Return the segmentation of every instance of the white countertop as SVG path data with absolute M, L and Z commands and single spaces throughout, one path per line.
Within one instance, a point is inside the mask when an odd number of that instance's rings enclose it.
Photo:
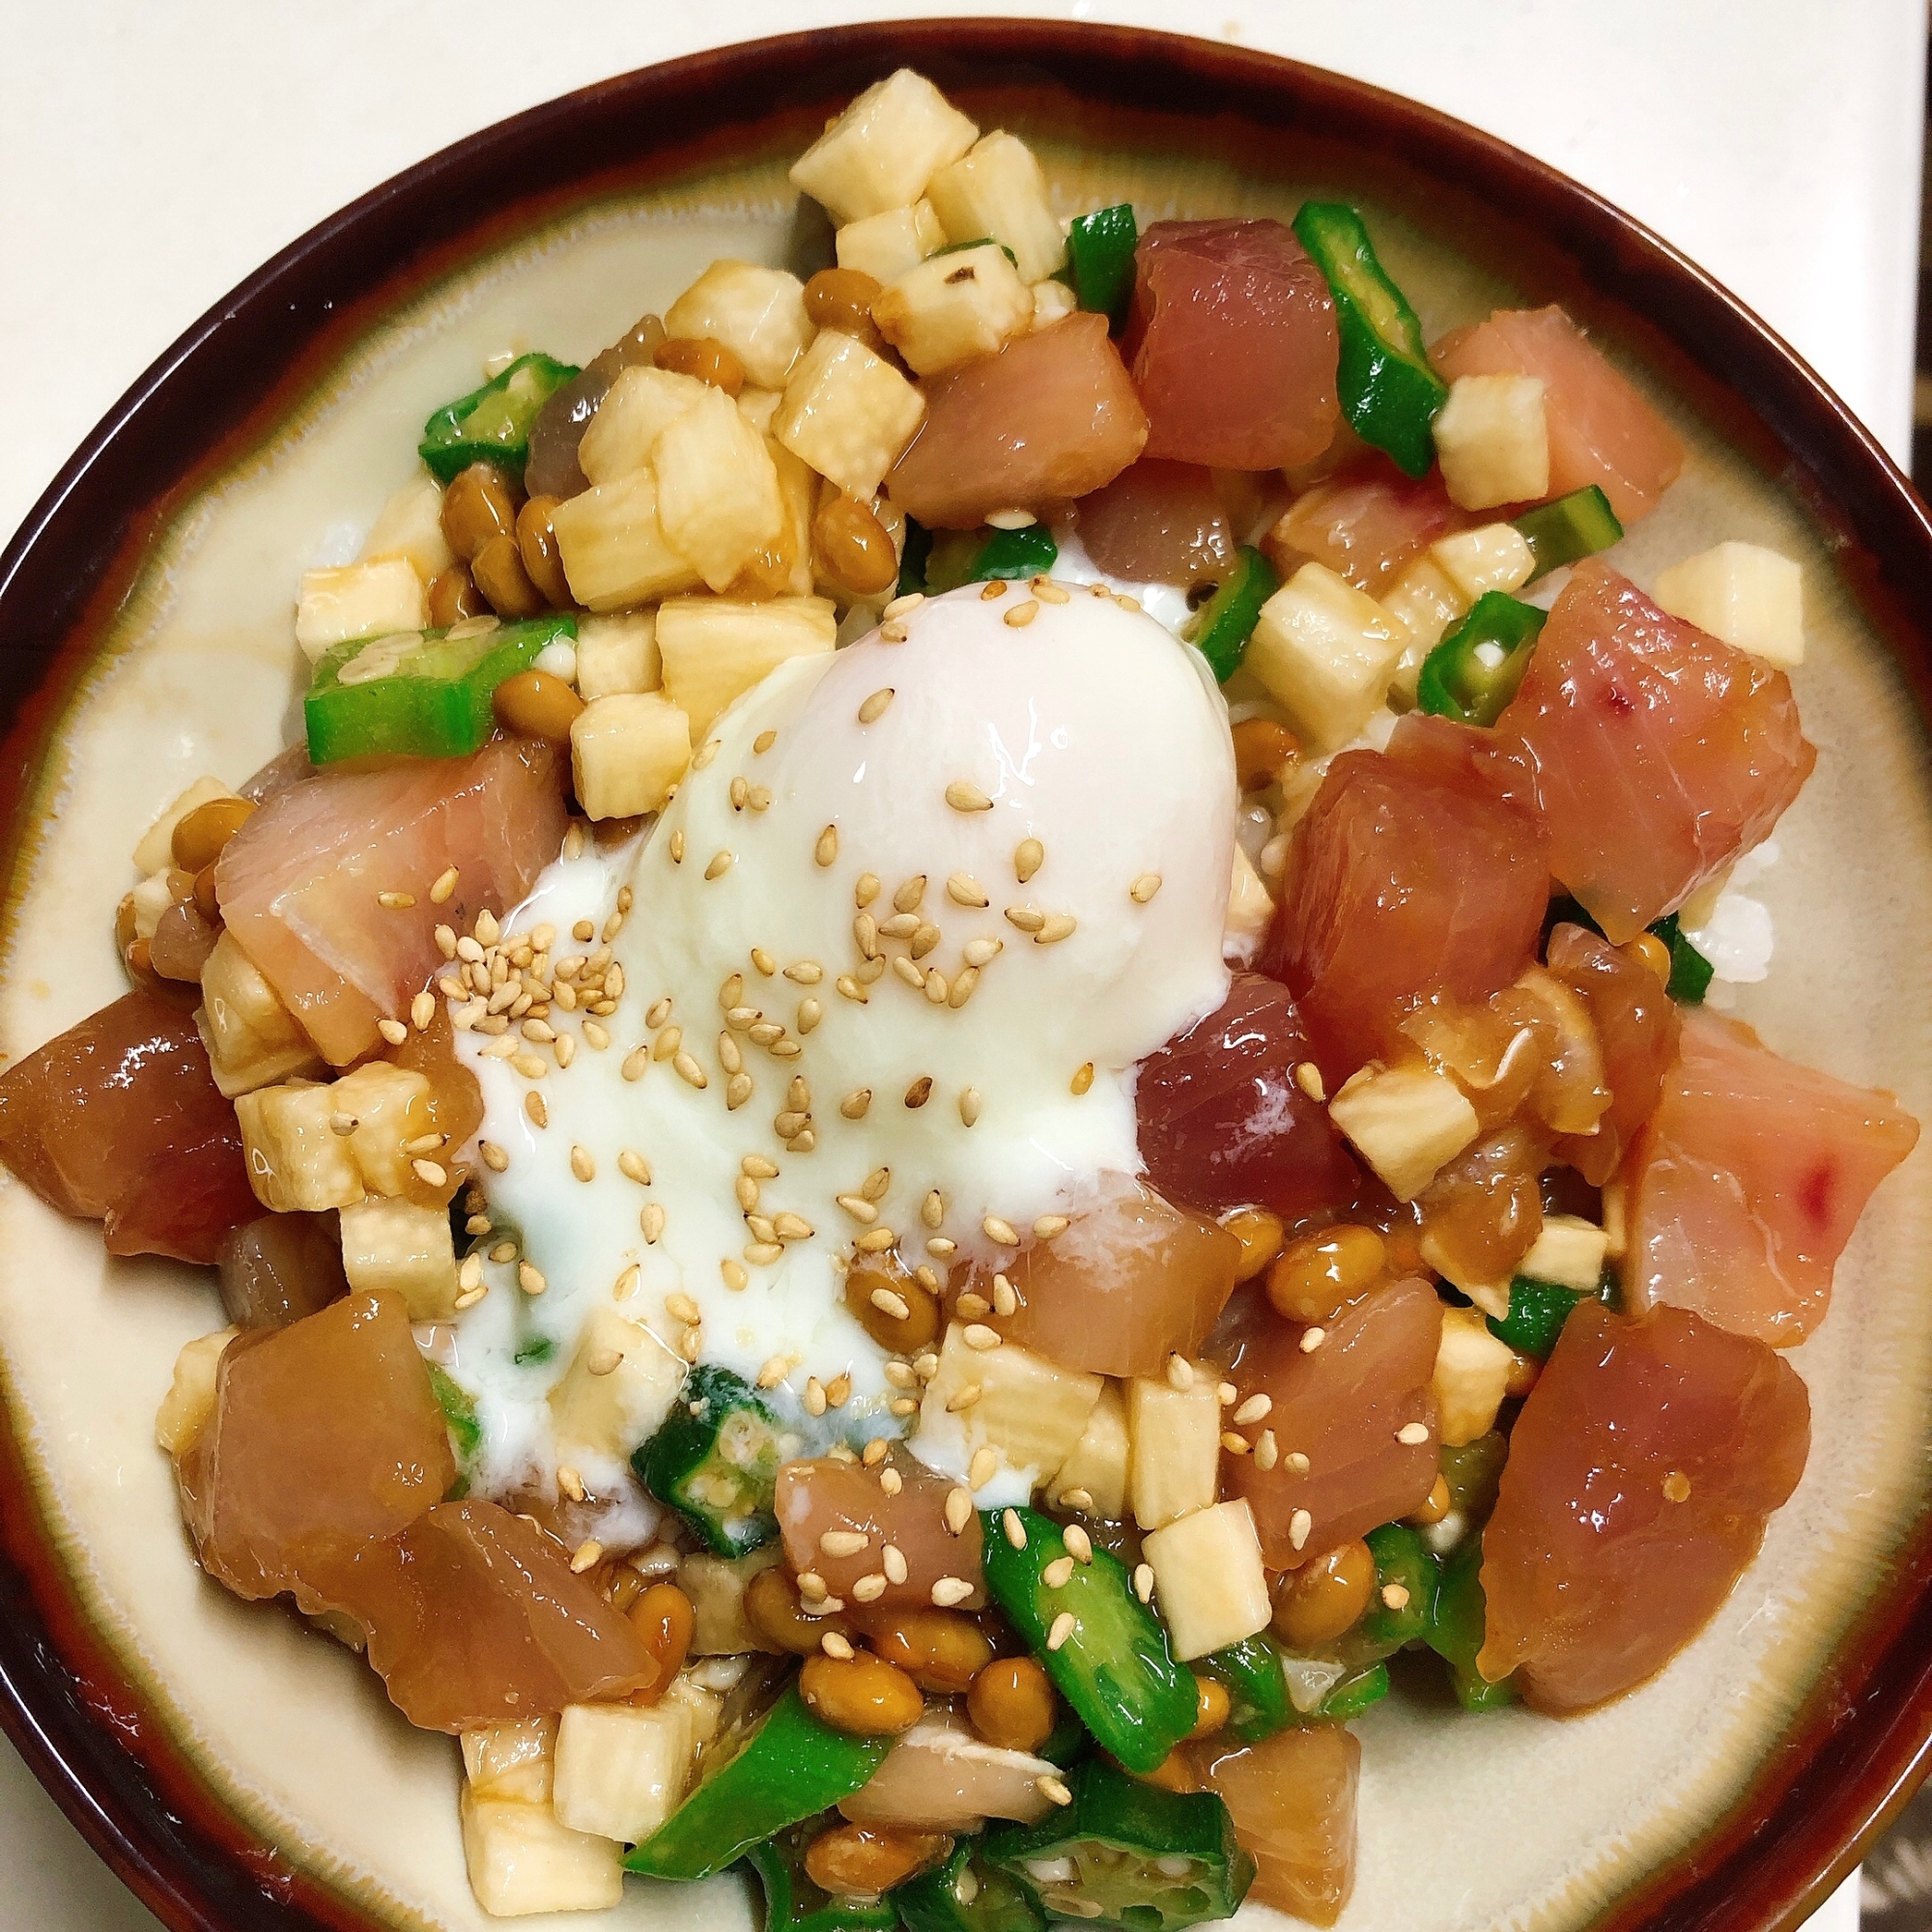
M 947 6 L 793 0 L 580 0 L 551 15 L 506 0 L 173 1 L 68 0 L 8 15 L 9 103 L 0 125 L 0 368 L 7 369 L 7 435 L 0 439 L 0 532 L 12 532 L 76 443 L 139 372 L 213 301 L 311 224 L 408 164 L 499 117 L 606 75 L 724 42 L 867 17 L 1017 12 L 1204 31 L 1358 75 L 1465 118 L 1572 174 L 1647 222 L 1735 290 L 1818 368 L 1901 462 L 1909 455 L 1926 21 L 1923 0 L 1631 0 L 1609 9 L 1558 0 L 1381 0 L 1371 10 L 1325 0 L 1024 0 Z M 6 1922 L 35 1932 L 153 1932 L 156 1922 L 99 1866 L 11 1752 L 0 1747 L 0 1860 L 10 1874 Z M 1813 1923 L 1833 1932 L 1856 1926 L 1855 1878 Z

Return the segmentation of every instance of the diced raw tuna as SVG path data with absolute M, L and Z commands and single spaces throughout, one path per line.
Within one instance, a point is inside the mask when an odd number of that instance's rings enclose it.
M 639 1631 L 596 1590 L 589 1577 L 572 1574 L 567 1551 L 538 1527 L 494 1503 L 470 1499 L 437 1504 L 391 1539 L 364 1547 L 334 1587 L 331 1605 L 364 1629 L 369 1662 L 384 1678 L 392 1702 L 418 1727 L 454 1733 L 559 1713 L 570 1704 L 617 1699 L 658 1688 L 660 1669 Z
M 1549 495 L 1554 497 L 1595 483 L 1604 489 L 1617 517 L 1627 527 L 1649 513 L 1684 466 L 1684 443 L 1645 396 L 1605 358 L 1559 306 L 1531 311 L 1497 311 L 1485 322 L 1454 331 L 1435 346 L 1431 356 L 1448 381 L 1470 375 L 1520 374 L 1542 379 L 1549 447 Z
M 1243 1403 L 1259 1392 L 1271 1398 L 1268 1425 L 1282 1446 L 1308 1458 L 1306 1469 L 1292 1467 L 1286 1458 L 1264 1471 L 1247 1455 L 1223 1459 L 1223 1489 L 1251 1504 L 1267 1568 L 1293 1568 L 1421 1506 L 1435 1480 L 1439 1459 L 1435 1403 L 1430 1387 L 1440 1339 L 1441 1304 L 1429 1283 L 1411 1278 L 1378 1289 L 1336 1315 L 1314 1352 L 1303 1350 L 1301 1325 L 1284 1321 L 1260 1298 L 1236 1328 L 1236 1350 L 1228 1374 Z M 1398 1437 L 1410 1424 L 1422 1424 L 1422 1436 L 1411 1443 Z M 1295 1518 L 1304 1509 L 1309 1518 L 1297 1542 Z
M 1475 1004 L 1511 981 L 1533 956 L 1548 897 L 1548 844 L 1525 758 L 1494 733 L 1414 714 L 1400 723 L 1385 752 L 1352 751 L 1335 758 L 1294 838 L 1287 882 L 1261 964 L 1292 991 L 1330 1093 L 1368 1060 L 1401 1049 L 1400 1023 L 1406 1009 L 1434 993 Z
M 1128 582 L 1168 583 L 1188 587 L 1224 577 L 1233 566 L 1238 539 L 1209 470 L 1198 466 L 1144 457 L 1078 504 L 1077 533 L 1091 560 L 1099 570 Z
M 1009 1340 L 1065 1368 L 1117 1377 L 1156 1376 L 1172 1354 L 1195 1355 L 1226 1305 L 1235 1286 L 1241 1246 L 1234 1235 L 1120 1174 L 1102 1174 L 1093 1194 L 1069 1207 L 1070 1225 L 1051 1240 L 1033 1240 L 1001 1265 L 1018 1298 L 1012 1316 L 990 1311 L 980 1319 Z M 992 1270 L 985 1267 L 969 1278 L 983 1301 L 994 1300 Z
M 1419 480 L 1408 478 L 1384 458 L 1357 469 L 1304 493 L 1271 528 L 1262 545 L 1285 581 L 1306 560 L 1321 562 L 1368 594 L 1378 597 L 1410 560 L 1431 543 L 1478 520 L 1452 505 L 1435 471 Z
M 263 1212 L 250 1190 L 235 1110 L 215 1088 L 205 1048 L 191 1015 L 171 1000 L 135 990 L 74 1026 L 0 1075 L 0 1159 L 45 1202 L 66 1214 L 103 1219 L 107 1250 L 120 1255 L 158 1254 L 200 1264 L 213 1264 L 224 1236 Z
M 1140 1064 L 1135 1092 L 1140 1145 L 1151 1183 L 1169 1199 L 1215 1215 L 1247 1205 L 1264 1207 L 1291 1222 L 1347 1207 L 1356 1199 L 1363 1178 L 1322 1107 L 1294 1079 L 1294 1067 L 1312 1057 L 1311 1044 L 1291 996 L 1280 982 L 1260 974 L 1236 974 L 1223 1006 Z
M 999 354 L 944 372 L 923 382 L 927 407 L 923 423 L 887 480 L 886 490 L 895 504 L 927 527 L 971 528 L 999 509 L 1035 509 L 1085 496 L 1110 482 L 1141 455 L 1148 435 L 1146 415 L 1101 314 L 1078 314 L 1011 342 Z
M 1763 1343 L 1728 1333 L 1687 1310 L 1665 1308 L 1635 1321 L 1586 1300 L 1571 1316 L 1513 1431 L 1496 1507 L 1484 1533 L 1481 1579 L 1487 1600 L 1487 1634 L 1478 1667 L 1492 1682 L 1511 1675 L 1531 1706 L 1559 1714 L 1577 1711 L 1620 1695 L 1653 1675 L 1700 1631 L 1730 1592 L 1761 1544 L 1767 1518 L 1789 1498 L 1805 1464 L 1810 1435 L 1808 1397 L 1800 1377 Z
M 1293 1918 L 1325 1927 L 1335 1922 L 1352 1890 L 1356 1854 L 1356 1800 L 1362 1746 L 1342 1724 L 1293 1724 L 1256 1745 L 1243 1747 L 1211 1738 L 1191 1747 L 1203 1783 L 1222 1797 L 1229 1809 L 1239 1844 L 1257 1861 L 1253 1898 Z
M 1327 448 L 1340 418 L 1337 384 L 1339 339 L 1327 282 L 1290 229 L 1278 220 L 1264 218 L 1157 222 L 1148 229 L 1137 246 L 1135 290 L 1124 345 L 1150 424 L 1147 454 L 1218 468 L 1259 470 L 1304 465 Z
M 1517 696 L 1498 721 L 1498 735 L 1520 738 L 1537 761 L 1536 788 L 1548 823 L 1551 870 L 1618 946 L 1685 902 L 1699 887 L 1766 837 L 1810 775 L 1817 753 L 1801 732 L 1796 702 L 1786 674 L 1667 614 L 1607 564 L 1580 565 L 1553 607 Z
M 1690 1308 L 1725 1328 L 1781 1347 L 1803 1342 L 1828 1312 L 1834 1265 L 1873 1191 L 1915 1147 L 1919 1128 L 1888 1093 L 1858 1088 L 1783 1059 L 1763 1046 L 1748 1028 L 1695 1008 L 1684 1017 L 1681 1056 L 1663 1083 L 1662 1100 L 1634 1148 L 1628 1172 L 1631 1257 L 1626 1265 L 1627 1293 L 1635 1308 L 1664 1303 Z
M 220 1358 L 214 1412 L 180 1463 L 184 1512 L 208 1573 L 243 1598 L 261 1599 L 292 1591 L 310 1611 L 333 1602 L 333 1579 L 364 1545 L 394 1535 L 444 1495 L 456 1474 L 446 1428 L 400 1295 L 377 1293 L 350 1296 L 286 1327 L 250 1329 L 231 1344 Z
M 329 1063 L 347 1065 L 378 1044 L 378 1020 L 401 1015 L 440 961 L 433 931 L 441 923 L 463 932 L 485 905 L 499 914 L 526 895 L 539 869 L 558 855 L 565 824 L 558 761 L 551 748 L 529 739 L 505 737 L 462 759 L 408 761 L 370 771 L 327 771 L 272 794 L 225 846 L 216 869 L 217 894 L 226 924 Z M 429 889 L 452 866 L 458 873 L 453 897 L 433 903 Z M 408 895 L 412 905 L 384 905 L 379 895 Z
M 879 1572 L 882 1549 L 890 1544 L 905 1557 L 905 1580 L 888 1580 L 880 1597 L 866 1600 L 882 1607 L 931 1604 L 932 1586 L 946 1577 L 964 1578 L 978 1590 L 981 1584 L 981 1532 L 978 1517 L 969 1517 L 959 1534 L 953 1534 L 946 1520 L 946 1503 L 954 1484 L 901 1454 L 891 1459 L 899 1485 L 888 1492 L 881 1479 L 881 1469 L 828 1457 L 790 1463 L 779 1472 L 773 1508 L 793 1573 L 814 1572 L 824 1578 L 832 1594 L 850 1601 L 853 1586 L 866 1575 Z M 826 1532 L 859 1532 L 868 1539 L 866 1548 L 850 1556 L 830 1556 L 819 1544 Z
M 1656 1108 L 1666 1072 L 1677 1055 L 1680 1012 L 1655 973 L 1582 926 L 1565 923 L 1553 928 L 1545 953 L 1550 973 L 1582 999 L 1596 1031 L 1611 1102 L 1591 1136 L 1573 1135 L 1559 1143 L 1557 1152 L 1599 1187 L 1608 1180 L 1634 1135 Z

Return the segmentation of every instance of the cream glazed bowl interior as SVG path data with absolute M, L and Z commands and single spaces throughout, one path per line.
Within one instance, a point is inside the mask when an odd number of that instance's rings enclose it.
M 1782 860 L 1757 886 L 1778 935 L 1771 974 L 1734 1005 L 1778 1051 L 1932 1112 L 1932 808 L 1923 705 L 1932 540 L 1918 500 L 1813 377 L 1719 290 L 1586 192 L 1467 128 L 1354 84 L 1236 50 L 1117 30 L 981 21 L 854 29 L 702 56 L 536 110 L 426 163 L 300 242 L 186 337 L 101 426 L 0 561 L 0 698 L 9 727 L 10 845 L 0 1042 L 10 1063 L 125 990 L 110 930 L 140 831 L 197 774 L 242 781 L 299 729 L 293 595 L 301 569 L 353 558 L 436 406 L 474 385 L 486 356 L 535 348 L 582 361 L 724 255 L 817 267 L 827 242 L 785 180 L 786 163 L 852 92 L 900 63 L 926 70 L 984 126 L 1009 126 L 1037 147 L 1064 213 L 1129 198 L 1151 217 L 1292 213 L 1314 192 L 1355 200 L 1432 335 L 1498 306 L 1565 301 L 1667 412 L 1692 452 L 1683 479 L 1618 555 L 1636 581 L 1722 537 L 1771 544 L 1804 563 L 1807 658 L 1793 675 L 1818 771 L 1777 832 Z M 1932 1422 L 1932 1315 L 1919 1262 L 1932 1236 L 1932 1150 L 1923 1147 L 1880 1192 L 1839 1268 L 1833 1316 L 1794 1358 L 1814 1405 L 1811 1463 L 1752 1568 L 1708 1630 L 1653 1684 L 1612 1707 L 1562 1723 L 1516 1708 L 1473 1720 L 1423 1698 L 1392 1697 L 1364 1719 L 1359 1874 L 1348 1932 L 1792 1923 L 1848 1865 L 1922 1751 L 1932 1706 L 1927 1443 Z M 174 1926 L 485 1927 L 463 1872 L 454 1742 L 409 1729 L 359 1660 L 283 1614 L 230 1598 L 194 1565 L 153 1422 L 180 1346 L 221 1321 L 211 1277 L 169 1264 L 105 1258 L 97 1227 L 62 1220 L 12 1180 L 0 1184 L 1 1663 L 7 1728 L 92 1840 Z M 732 1875 L 692 1891 L 634 1880 L 616 1924 L 731 1929 L 750 1923 L 751 1892 Z

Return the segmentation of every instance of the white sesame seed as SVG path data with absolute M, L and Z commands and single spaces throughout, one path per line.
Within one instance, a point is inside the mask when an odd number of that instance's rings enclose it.
M 1002 1338 L 997 1331 L 981 1323 L 974 1322 L 966 1325 L 962 1331 L 962 1338 L 969 1349 L 983 1352 L 998 1349 L 1002 1344 Z
M 1022 628 L 1032 623 L 1038 613 L 1038 604 L 1030 599 L 1021 602 L 1008 610 L 1004 614 L 1004 623 L 1014 628 Z
M 835 825 L 828 824 L 819 836 L 814 846 L 814 862 L 821 867 L 829 867 L 837 859 L 838 843 L 838 833 Z
M 1427 1424 L 1420 1421 L 1414 1421 L 1403 1426 L 1396 1434 L 1397 1441 L 1406 1446 L 1416 1446 L 1429 1441 L 1431 1432 Z
M 1312 1061 L 1305 1061 L 1297 1064 L 1294 1069 L 1294 1078 L 1297 1085 L 1307 1097 L 1319 1104 L 1325 1102 L 1325 1088 L 1319 1068 Z
M 645 1206 L 640 1212 L 640 1229 L 647 1244 L 655 1244 L 662 1235 L 666 1219 L 666 1210 L 661 1205 L 653 1203 Z
M 817 1546 L 824 1554 L 835 1559 L 844 1559 L 861 1553 L 868 1548 L 869 1538 L 865 1532 L 851 1529 L 831 1529 L 820 1533 Z
M 1023 885 L 1029 882 L 1044 863 L 1045 851 L 1042 842 L 1036 838 L 1028 838 L 1015 848 L 1014 865 L 1016 880 Z
M 1036 1237 L 1043 1241 L 1050 1241 L 1065 1231 L 1069 1224 L 1067 1216 L 1047 1213 L 1037 1218 L 1033 1226 L 1033 1232 Z
M 1014 1509 L 1009 1508 L 1003 1512 L 1001 1520 L 1002 1528 L 1008 1542 L 1016 1551 L 1027 1548 L 1027 1535 L 1023 1522 Z
M 1046 1648 L 1051 1652 L 1057 1652 L 1065 1646 L 1077 1629 L 1077 1620 L 1071 1611 L 1063 1611 L 1056 1616 L 1050 1628 L 1046 1641 Z
M 1148 904 L 1159 891 L 1162 881 L 1160 873 L 1149 871 L 1138 875 L 1129 887 L 1129 896 L 1134 903 L 1141 905 Z
M 581 1145 L 573 1145 L 568 1160 L 573 1174 L 580 1181 L 588 1182 L 594 1179 L 596 1172 L 595 1158 L 588 1150 Z
M 1004 941 L 996 937 L 981 937 L 970 941 L 962 950 L 962 955 L 968 968 L 982 969 L 1004 950 Z
M 968 781 L 955 780 L 945 787 L 945 801 L 954 810 L 964 813 L 976 812 L 990 810 L 993 802 L 980 787 Z
M 749 1284 L 749 1276 L 743 1265 L 734 1259 L 724 1258 L 720 1264 L 722 1277 L 727 1289 L 733 1292 L 742 1292 Z
M 408 1037 L 408 1029 L 401 1021 L 385 1017 L 378 1021 L 378 1030 L 384 1039 L 391 1045 L 401 1045 Z
M 522 1262 L 517 1268 L 518 1287 L 526 1294 L 536 1296 L 542 1294 L 547 1287 L 546 1277 L 529 1262 Z
M 931 1585 L 930 1599 L 934 1605 L 941 1607 L 952 1607 L 967 1602 L 975 1593 L 974 1585 L 962 1578 L 952 1577 L 942 1577 Z
M 1133 1587 L 1137 1598 L 1144 1605 L 1150 1604 L 1152 1596 L 1154 1583 L 1154 1575 L 1151 1565 L 1144 1562 L 1135 1567 L 1132 1577 Z
M 1298 1346 L 1301 1352 L 1312 1353 L 1320 1350 L 1326 1340 L 1326 1330 L 1320 1326 L 1309 1326 L 1300 1336 Z
M 1253 1451 L 1255 1465 L 1264 1472 L 1272 1469 L 1280 1459 L 1276 1438 L 1272 1430 L 1264 1428 L 1257 1439 Z
M 672 1058 L 672 1065 L 679 1076 L 695 1089 L 704 1089 L 709 1083 L 703 1069 L 692 1055 L 680 1049 Z
M 977 1089 L 968 1087 L 960 1094 L 959 1112 L 963 1124 L 970 1128 L 980 1117 L 981 1106 L 981 1098 Z
M 1232 1420 L 1238 1425 L 1247 1426 L 1264 1419 L 1271 1412 L 1272 1399 L 1264 1393 L 1258 1393 L 1240 1405 L 1235 1411 Z
M 949 1491 L 944 1509 L 946 1526 L 952 1535 L 959 1535 L 974 1513 L 971 1494 L 966 1489 L 956 1487 Z
M 1069 1806 L 1072 1803 L 1072 1794 L 1066 1784 L 1058 1776 L 1042 1775 L 1036 1781 L 1036 1789 L 1053 1804 L 1060 1807 Z M 1095 1901 L 1081 1899 L 1080 1904 L 1092 1904 Z
M 983 887 L 969 873 L 957 872 L 949 877 L 946 890 L 949 897 L 955 903 L 964 907 L 986 908 L 991 902 Z
M 1063 1538 L 1065 1548 L 1078 1563 L 1085 1565 L 1091 1564 L 1094 1556 L 1092 1541 L 1087 1531 L 1077 1524 L 1069 1524 L 1063 1530 Z
M 1290 1540 L 1293 1548 L 1298 1551 L 1305 1546 L 1312 1531 L 1313 1523 L 1311 1513 L 1306 1508 L 1298 1508 L 1292 1515 L 1290 1524 Z
M 1064 1554 L 1047 1565 L 1041 1572 L 1041 1581 L 1050 1589 L 1064 1588 L 1070 1579 L 1074 1569 L 1072 1556 Z
M 895 696 L 895 688 L 885 687 L 871 693 L 861 704 L 858 711 L 858 721 L 863 724 L 869 725 L 882 716 L 892 702 Z
M 1000 1245 L 1013 1247 L 1019 1246 L 1019 1237 L 1009 1222 L 988 1212 L 982 1219 L 981 1229 L 989 1239 Z

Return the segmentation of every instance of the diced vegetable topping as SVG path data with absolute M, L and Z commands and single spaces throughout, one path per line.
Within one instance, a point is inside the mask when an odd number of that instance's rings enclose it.
M 1225 684 L 1240 667 L 1248 643 L 1264 606 L 1280 587 L 1280 580 L 1266 557 L 1253 547 L 1241 546 L 1231 573 L 1221 583 L 1199 615 L 1194 640 L 1218 681 Z
M 1255 1861 L 1237 1845 L 1228 1808 L 1212 1794 L 1170 1791 L 1138 1782 L 1096 1758 L 1068 1774 L 1072 1804 L 1030 1827 L 1002 1829 L 988 1834 L 983 1854 L 1032 1889 L 1052 1918 L 1101 1919 L 1133 1932 L 1177 1932 L 1196 1923 L 1232 1918 L 1254 1880 Z
M 1123 325 L 1134 286 L 1135 250 L 1140 233 L 1132 204 L 1123 203 L 1074 218 L 1067 239 L 1071 278 L 1081 308 L 1105 314 L 1115 331 Z
M 318 664 L 303 705 L 310 759 L 319 766 L 345 759 L 381 756 L 456 757 L 476 752 L 496 728 L 491 698 L 497 685 L 526 668 L 547 645 L 576 636 L 576 619 L 566 612 L 504 626 L 494 618 L 473 619 L 451 630 L 403 633 L 348 641 L 327 651 Z
M 1532 582 L 1553 570 L 1607 549 L 1621 541 L 1624 531 L 1600 485 L 1591 484 L 1525 513 L 1517 519 L 1514 526 L 1529 545 L 1536 562 Z
M 936 542 L 927 534 L 927 551 L 918 587 L 934 596 L 972 582 L 1020 579 L 1050 571 L 1058 555 L 1058 545 L 1046 525 L 1035 524 L 1016 528 L 942 533 Z
M 440 482 L 446 484 L 472 462 L 493 462 L 521 473 L 527 457 L 530 427 L 550 395 L 580 375 L 579 369 L 539 353 L 525 355 L 479 388 L 436 412 L 426 422 L 418 453 Z
M 1714 975 L 1714 967 L 1682 930 L 1679 916 L 1673 912 L 1646 928 L 1664 943 L 1670 954 L 1670 971 L 1666 988 L 1671 999 L 1685 1005 L 1698 1005 L 1703 1002 Z
M 1425 1635 L 1433 1616 L 1439 1565 L 1419 1532 L 1406 1523 L 1390 1522 L 1370 1530 L 1364 1539 L 1377 1564 L 1377 1577 L 1369 1608 L 1358 1628 L 1361 1640 L 1387 1655 Z
M 633 1463 L 640 1480 L 656 1498 L 674 1509 L 706 1548 L 723 1556 L 740 1555 L 773 1539 L 778 1526 L 772 1508 L 775 1487 L 785 1454 L 777 1418 L 761 1397 L 731 1371 L 702 1364 L 693 1371 L 663 1426 L 636 1453 Z
M 1443 1569 L 1425 1640 L 1448 1664 L 1453 1690 L 1464 1711 L 1479 1712 L 1500 1708 L 1516 1701 L 1516 1693 L 1509 1680 L 1490 1684 L 1475 1666 L 1485 1639 L 1486 1604 L 1481 1577 L 1482 1538 L 1473 1536 L 1450 1556 Z
M 1482 594 L 1462 622 L 1433 649 L 1423 665 L 1417 684 L 1417 702 L 1421 711 L 1476 725 L 1493 726 L 1520 685 L 1548 613 L 1498 590 Z
M 1091 1549 L 1091 1561 L 1073 1562 L 1064 1581 L 1049 1583 L 1045 1574 L 1068 1551 L 1062 1531 L 1050 1519 L 1029 1508 L 983 1515 L 985 1574 L 988 1591 L 1046 1669 L 1056 1688 L 1102 1747 L 1130 1771 L 1153 1772 L 1194 1726 L 1198 1698 L 1191 1675 L 1174 1661 L 1163 1628 L 1133 1593 L 1127 1570 L 1104 1549 Z
M 719 1764 L 707 1766 L 697 1788 L 652 1836 L 628 1854 L 627 1868 L 664 1879 L 697 1880 L 715 1875 L 782 1831 L 823 1812 L 865 1784 L 892 1747 L 890 1738 L 859 1736 L 834 1729 L 810 1714 L 792 1683 L 742 1740 L 720 1740 L 726 1754 Z
M 1508 1312 L 1504 1317 L 1487 1316 L 1488 1329 L 1517 1352 L 1541 1360 L 1550 1354 L 1566 1321 L 1580 1302 L 1593 1297 L 1554 1284 L 1518 1274 L 1510 1284 Z
M 1224 1729 L 1228 1736 L 1242 1743 L 1256 1743 L 1283 1728 L 1293 1718 L 1280 1648 L 1264 1633 L 1199 1659 L 1193 1667 L 1226 1687 L 1230 1700 L 1230 1714 Z
M 1301 207 L 1293 228 L 1326 279 L 1334 301 L 1339 339 L 1338 389 L 1343 412 L 1357 437 L 1387 453 L 1410 476 L 1426 474 L 1435 457 L 1429 427 L 1448 395 L 1448 386 L 1430 362 L 1419 321 L 1405 296 L 1380 265 L 1359 213 L 1342 204 L 1310 202 Z
M 832 1895 L 816 1883 L 807 1868 L 806 1857 L 812 1840 L 826 1828 L 814 1820 L 785 1829 L 749 1847 L 746 1857 L 756 1873 L 764 1895 L 764 1932 L 893 1932 L 899 1921 L 895 1900 Z
M 892 1901 L 908 1932 L 1042 1932 L 1044 1918 L 1029 1888 L 1008 1871 L 987 1861 L 970 1840 L 959 1844 L 946 1861 L 894 1890 Z

